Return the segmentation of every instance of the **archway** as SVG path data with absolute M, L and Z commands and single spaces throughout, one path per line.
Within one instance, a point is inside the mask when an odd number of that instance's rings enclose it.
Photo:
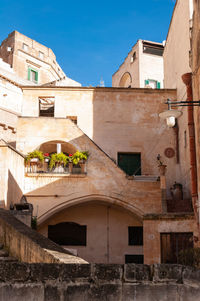
M 68 233 L 66 226 L 77 225 L 74 227 L 81 229 L 85 229 L 86 233 L 86 244 L 76 245 L 78 244 L 71 245 L 67 242 L 65 243 L 64 247 L 89 262 L 98 263 L 125 263 L 126 258 L 132 258 L 133 262 L 143 263 L 143 239 L 138 239 L 137 235 L 142 235 L 143 225 L 141 217 L 138 216 L 126 208 L 121 206 L 115 202 L 111 203 L 104 200 L 93 200 L 74 204 L 63 209 L 48 217 L 48 219 L 39 226 L 39 232 L 46 236 L 53 237 L 49 234 L 52 228 L 58 228 L 63 234 L 60 242 L 66 241 L 64 238 L 65 237 L 64 232 Z
M 119 87 L 124 87 L 126 88 L 131 86 L 132 80 L 131 74 L 129 72 L 125 72 L 127 73 L 124 73 L 120 80 L 119 85 Z
M 57 146 L 59 143 L 60 147 L 60 150 L 64 153 L 68 153 L 68 154 L 72 153 L 72 154 L 76 152 L 77 149 L 71 144 L 61 140 L 55 140 L 51 141 L 48 141 L 44 143 L 39 146 L 39 150 L 43 152 L 44 153 L 56 153 L 57 151 Z

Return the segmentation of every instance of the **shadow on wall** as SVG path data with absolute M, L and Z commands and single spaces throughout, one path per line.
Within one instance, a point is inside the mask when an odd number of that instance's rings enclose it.
M 20 202 L 21 197 L 23 196 L 23 192 L 22 191 L 12 174 L 10 170 L 8 170 L 8 178 L 7 195 L 7 205 L 8 209 L 10 205 L 12 202 L 13 204 L 16 203 Z

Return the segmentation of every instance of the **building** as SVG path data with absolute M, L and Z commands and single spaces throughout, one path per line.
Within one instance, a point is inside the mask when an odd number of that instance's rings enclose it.
M 113 74 L 112 79 L 112 87 L 141 88 L 147 87 L 150 88 L 159 89 L 164 87 L 164 81 L 163 58 L 163 52 L 164 48 L 163 44 L 158 43 L 144 40 L 138 40 L 136 44 L 132 48 L 132 49 L 128 54 L 124 61 L 120 66 L 118 70 Z
M 2 43 L 0 47 L 0 56 L 4 62 L 8 63 L 13 69 L 17 76 L 30 82 L 29 84 L 38 84 L 40 85 L 48 83 L 57 81 L 59 82 L 64 80 L 66 86 L 79 86 L 81 85 L 77 82 L 68 78 L 59 65 L 56 60 L 56 56 L 51 49 L 37 42 L 22 34 L 17 31 L 13 31 Z
M 26 69 L 21 78 L 9 64 L 1 61 L 3 71 L 0 75 L 3 92 L 0 96 L 0 111 L 5 120 L 0 124 L 1 130 L 0 156 L 4 159 L 0 167 L 0 183 L 2 188 L 0 192 L 1 206 L 7 209 L 25 199 L 34 206 L 34 214 L 37 218 L 39 232 L 57 242 L 89 262 L 106 263 L 122 263 L 126 262 L 145 263 L 175 263 L 181 247 L 193 246 L 192 237 L 198 235 L 191 206 L 190 188 L 183 187 L 183 196 L 180 187 L 174 183 L 177 179 L 177 173 L 181 177 L 181 171 L 178 156 L 177 132 L 166 127 L 166 123 L 159 118 L 159 113 L 165 110 L 165 100 L 169 98 L 176 101 L 176 89 L 126 89 L 119 87 L 108 88 L 98 87 L 63 86 L 63 82 L 58 88 L 58 80 L 35 84 L 27 80 L 27 63 L 22 62 L 20 69 Z M 24 156 L 35 150 L 50 154 L 57 153 L 74 154 L 77 150 L 90 152 L 86 163 L 81 166 L 70 166 L 50 169 L 48 163 L 40 164 L 36 163 L 24 164 Z M 158 165 L 167 166 L 167 173 L 159 172 Z

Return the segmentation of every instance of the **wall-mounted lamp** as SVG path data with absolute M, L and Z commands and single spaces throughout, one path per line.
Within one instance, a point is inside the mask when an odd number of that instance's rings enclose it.
M 166 119 L 166 120 L 168 127 L 172 127 L 175 126 L 176 120 L 174 120 L 182 115 L 182 112 L 171 108 L 173 104 L 173 107 L 184 106 L 200 106 L 200 101 L 172 101 L 169 99 L 167 99 L 167 102 L 165 102 L 168 106 L 168 110 L 165 111 L 160 113 L 159 116 L 162 119 Z

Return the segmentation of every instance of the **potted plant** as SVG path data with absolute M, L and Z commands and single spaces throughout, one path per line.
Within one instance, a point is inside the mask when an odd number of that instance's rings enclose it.
M 50 160 L 50 154 L 48 153 L 44 153 L 44 162 L 48 163 Z
M 34 150 L 33 152 L 29 152 L 26 157 L 25 159 L 26 163 L 33 162 L 34 164 L 34 162 L 36 163 L 40 161 L 40 162 L 44 162 L 44 156 L 42 152 L 38 150 Z
M 73 169 L 73 164 L 72 159 L 73 161 L 73 155 L 71 154 L 69 154 L 68 158 L 69 156 L 69 164 L 68 162 L 69 166 L 69 173 L 72 173 Z
M 51 170 L 57 166 L 59 167 L 60 166 L 65 167 L 67 164 L 69 160 L 69 157 L 65 155 L 65 154 L 61 152 L 62 153 L 55 153 L 51 155 L 49 166 L 50 170 Z
M 166 169 L 167 165 L 163 164 L 162 160 L 161 162 L 161 157 L 159 153 L 157 157 L 159 171 L 161 176 L 164 176 L 166 172 Z
M 81 173 L 85 173 L 85 162 L 87 159 L 89 155 L 88 151 L 77 151 L 73 154 L 72 161 L 74 165 L 75 165 L 79 164 L 81 168 Z

